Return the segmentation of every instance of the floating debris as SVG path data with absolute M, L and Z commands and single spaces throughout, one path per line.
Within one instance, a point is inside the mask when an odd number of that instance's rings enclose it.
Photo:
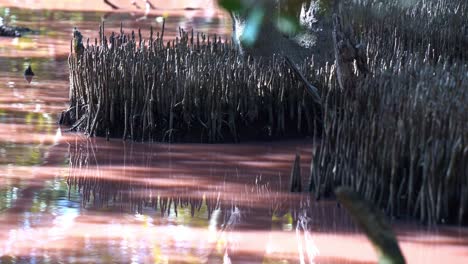
M 25 27 L 19 27 L 3 25 L 0 25 L 0 37 L 20 37 L 25 34 L 28 33 L 32 33 L 34 32 L 30 29 Z

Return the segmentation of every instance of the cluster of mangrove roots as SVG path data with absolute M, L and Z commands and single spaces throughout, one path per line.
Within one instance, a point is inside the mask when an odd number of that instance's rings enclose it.
M 335 71 L 331 68 L 324 68 L 319 77 L 322 85 L 330 88 L 323 95 L 323 126 L 322 142 L 316 149 L 312 163 L 309 188 L 317 198 L 332 195 L 334 187 L 342 185 L 349 186 L 361 193 L 365 199 L 372 202 L 392 216 L 399 217 L 415 217 L 426 223 L 468 223 L 468 84 L 467 45 L 468 5 L 466 1 L 454 0 L 417 1 L 414 5 L 403 7 L 396 1 L 377 4 L 370 0 L 361 1 L 345 11 L 352 18 L 354 32 L 367 45 L 366 49 L 370 74 L 360 77 L 352 88 L 342 92 L 338 87 Z
M 310 135 L 314 128 L 314 104 L 303 83 L 291 67 L 281 58 L 274 58 L 270 60 L 243 58 L 229 41 L 223 41 L 217 36 L 208 37 L 202 34 L 188 33 L 180 30 L 180 38 L 164 43 L 164 27 L 161 33 L 153 36 L 152 29 L 149 40 L 144 40 L 133 32 L 127 35 L 122 31 L 107 38 L 101 31 L 100 41 L 96 40 L 94 45 L 82 44 L 80 32 L 75 32 L 73 54 L 69 57 L 70 75 L 70 109 L 62 114 L 62 122 L 72 126 L 72 130 L 81 131 L 93 136 L 120 137 L 125 139 L 157 141 L 226 142 L 280 136 L 295 136 Z
M 303 75 L 322 90 L 322 108 L 318 109 L 291 67 L 279 57 L 270 60 L 244 59 L 227 41 L 181 32 L 181 38 L 164 44 L 162 33 L 145 41 L 133 34 L 112 34 L 108 40 L 101 31 L 101 39 L 93 45 L 75 45 L 75 53 L 70 57 L 71 107 L 62 117 L 73 129 L 95 135 L 151 140 L 211 142 L 228 141 L 276 135 L 314 135 L 323 139 L 317 148 L 311 165 L 309 188 L 317 198 L 332 195 L 335 187 L 345 185 L 357 191 L 366 199 L 395 217 L 415 217 L 426 223 L 468 223 L 468 64 L 468 3 L 463 0 L 419 0 L 408 3 L 398 0 L 385 1 L 361 0 L 354 1 L 341 11 L 341 17 L 352 25 L 352 33 L 367 47 L 355 51 L 365 53 L 366 74 L 350 74 L 356 79 L 348 83 L 338 81 L 335 62 L 316 67 L 311 60 L 305 61 L 301 69 Z M 300 191 L 298 172 L 292 171 L 291 191 Z

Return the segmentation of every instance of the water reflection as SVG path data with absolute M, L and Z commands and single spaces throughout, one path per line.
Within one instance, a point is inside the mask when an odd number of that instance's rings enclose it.
M 64 137 L 58 144 L 47 149 L 41 167 L 24 169 L 20 172 L 19 166 L 12 169 L 11 180 L 20 182 L 9 184 L 0 220 L 0 255 L 12 256 L 10 260 L 16 262 L 50 261 L 93 262 L 220 263 L 224 261 L 234 263 L 300 263 L 350 263 L 374 263 L 375 254 L 367 241 L 355 228 L 346 213 L 333 202 L 314 202 L 306 195 L 292 195 L 284 191 L 283 185 L 296 149 L 306 157 L 309 147 L 289 142 L 285 144 L 247 144 L 227 149 L 222 145 L 151 145 L 77 137 Z M 398 223 L 398 231 L 403 250 L 410 263 L 426 263 L 452 257 L 453 263 L 463 263 L 463 253 L 467 246 L 467 232 L 457 229 L 423 230 L 414 226 Z M 187 174 L 185 166 L 194 166 L 192 174 Z M 64 155 L 69 155 L 70 161 L 65 166 Z M 433 252 L 428 255 L 420 253 L 428 251 Z
M 51 166 L 63 156 L 63 148 L 69 147 L 70 167 L 66 169 L 31 170 L 36 181 L 49 184 L 40 186 L 29 184 L 3 214 L 7 221 L 0 224 L 3 229 L 9 223 L 21 222 L 20 228 L 11 228 L 4 240 L 3 254 L 30 255 L 36 250 L 40 249 L 57 259 L 68 258 L 67 252 L 71 251 L 78 260 L 85 256 L 95 261 L 102 261 L 102 252 L 110 251 L 114 261 L 126 262 L 135 258 L 148 260 L 161 259 L 184 262 L 190 260 L 203 263 L 228 259 L 235 263 L 239 261 L 260 262 L 265 258 L 297 260 L 297 253 L 294 243 L 285 248 L 274 241 L 294 240 L 294 223 L 301 211 L 311 207 L 306 196 L 293 196 L 271 187 L 269 177 L 284 177 L 273 172 L 274 168 L 266 168 L 265 164 L 271 163 L 268 156 L 276 158 L 280 172 L 288 171 L 290 160 L 294 155 L 291 149 L 302 150 L 297 143 L 282 145 L 241 145 L 226 152 L 225 158 L 216 154 L 224 150 L 224 145 L 182 145 L 151 145 L 84 139 L 77 139 L 52 146 L 42 166 Z M 246 150 L 251 150 L 250 159 L 255 158 L 265 169 L 258 169 L 245 161 Z M 199 163 L 200 167 L 193 169 L 193 175 L 186 174 L 184 166 Z M 9 251 L 8 246 L 13 244 L 16 251 Z M 253 174 L 261 173 L 262 177 L 249 177 Z M 31 236 L 42 243 L 30 241 Z M 84 243 L 84 247 L 73 247 L 77 244 Z M 156 251 L 161 255 L 147 255 Z M 96 249 L 101 254 L 91 255 Z M 230 162 L 232 167 L 221 166 Z M 208 173 L 206 180 L 201 178 Z M 302 229 L 297 234 L 305 233 Z
M 85 202 L 99 207 L 130 202 L 133 211 L 139 213 L 145 205 L 165 208 L 164 204 L 173 204 L 176 211 L 178 205 L 199 204 L 206 199 L 209 214 L 220 206 L 245 206 L 255 209 L 258 205 L 282 207 L 278 201 L 287 189 L 289 167 L 296 151 L 304 155 L 306 162 L 310 157 L 310 145 L 299 146 L 297 142 L 270 144 L 247 144 L 231 146 L 227 150 L 221 145 L 188 145 L 136 144 L 117 141 L 96 144 L 96 140 L 90 139 L 83 142 L 76 142 L 70 145 L 70 175 L 67 180 L 70 185 L 80 191 Z M 304 171 L 307 163 L 303 162 Z

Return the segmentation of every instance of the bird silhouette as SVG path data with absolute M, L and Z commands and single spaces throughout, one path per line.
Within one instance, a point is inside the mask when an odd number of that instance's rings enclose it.
M 32 83 L 31 82 L 35 74 L 34 73 L 32 70 L 31 65 L 28 65 L 28 66 L 24 72 L 24 77 L 27 82 L 28 80 L 28 83 Z
M 73 33 L 73 48 L 76 55 L 80 56 L 84 53 L 83 37 L 80 31 L 75 27 L 74 26 Z

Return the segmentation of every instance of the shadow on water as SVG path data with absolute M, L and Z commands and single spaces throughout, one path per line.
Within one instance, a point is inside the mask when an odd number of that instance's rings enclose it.
M 103 208 L 134 213 L 142 213 L 148 210 L 159 211 L 160 216 L 177 214 L 179 209 L 189 208 L 192 215 L 206 205 L 208 219 L 214 210 L 229 212 L 228 208 L 237 208 L 254 213 L 258 210 L 265 210 L 269 212 L 268 219 L 273 215 L 283 216 L 290 213 L 295 219 L 303 205 L 311 203 L 307 195 L 294 195 L 287 193 L 290 165 L 296 151 L 306 159 L 310 159 L 310 145 L 297 145 L 298 141 L 280 144 L 244 144 L 226 147 L 226 145 L 192 145 L 138 144 L 115 141 L 98 145 L 94 140 L 90 139 L 83 142 L 77 142 L 69 146 L 70 166 L 67 182 L 71 191 L 76 190 L 81 194 L 83 206 L 95 209 Z
M 347 213 L 334 202 L 318 202 L 311 200 L 309 195 L 289 194 L 285 185 L 295 152 L 299 152 L 305 159 L 304 164 L 309 163 L 311 146 L 300 142 L 265 144 L 242 144 L 234 146 L 181 144 L 177 145 L 135 143 L 84 138 L 78 135 L 65 135 L 56 145 L 48 147 L 39 167 L 33 168 L 14 166 L 11 187 L 5 194 L 7 206 L 0 218 L 0 229 L 8 228 L 10 232 L 3 232 L 3 241 L 16 244 L 14 255 L 18 263 L 22 254 L 27 261 L 36 251 L 38 257 L 47 254 L 52 262 L 61 260 L 88 261 L 127 261 L 137 257 L 144 262 L 165 258 L 177 263 L 192 260 L 203 263 L 219 262 L 228 258 L 234 263 L 261 263 L 284 260 L 294 264 L 304 258 L 314 259 L 315 263 L 371 263 L 376 259 L 372 248 L 352 223 Z M 454 259 L 460 256 L 460 250 L 466 247 L 466 234 L 458 229 L 423 229 L 409 223 L 395 222 L 404 253 L 409 260 L 422 261 L 441 258 L 438 252 L 452 252 Z M 430 249 L 438 249 L 429 257 L 419 254 Z M 44 240 L 48 243 L 31 243 L 30 237 L 37 241 Z
M 294 158 L 294 150 L 301 152 L 306 158 L 310 146 L 293 142 L 273 145 L 251 144 L 227 148 L 223 145 L 184 145 L 140 144 L 115 141 L 107 142 L 96 139 L 83 139 L 78 137 L 58 144 L 48 149 L 41 166 L 30 171 L 34 175 L 20 192 L 16 186 L 7 191 L 7 207 L 3 213 L 2 227 L 12 219 L 32 217 L 46 226 L 34 225 L 33 231 L 24 227 L 17 231 L 51 241 L 50 237 L 41 237 L 41 228 L 51 231 L 71 216 L 73 224 L 60 233 L 61 241 L 87 239 L 82 237 L 82 231 L 90 237 L 90 244 L 101 251 L 112 246 L 112 240 L 130 239 L 122 233 L 108 233 L 109 229 L 124 228 L 136 236 L 131 239 L 151 240 L 153 244 L 146 244 L 137 252 L 143 256 L 155 245 L 154 237 L 169 237 L 157 243 L 162 247 L 168 247 L 166 254 L 177 261 L 176 255 L 172 251 L 196 251 L 196 256 L 182 255 L 180 261 L 197 257 L 199 262 L 209 262 L 213 259 L 231 259 L 235 261 L 261 262 L 267 258 L 296 260 L 296 246 L 289 246 L 283 251 L 276 249 L 275 253 L 265 253 L 265 245 L 281 248 L 275 241 L 290 240 L 298 236 L 304 239 L 304 243 L 310 243 L 307 233 L 310 225 L 314 224 L 306 214 L 307 208 L 315 208 L 317 216 L 320 211 L 329 212 L 323 208 L 324 204 L 311 205 L 308 196 L 292 195 L 275 188 L 276 182 L 287 176 L 290 159 Z M 59 166 L 66 148 L 69 152 L 69 169 Z M 25 243 L 24 237 L 9 237 L 5 240 L 18 244 Z M 116 247 L 116 259 L 127 260 L 125 253 Z M 89 256 L 88 251 L 74 248 L 74 252 Z M 25 246 L 25 255 L 31 254 L 29 246 Z M 38 247 L 51 250 L 49 243 Z M 304 254 L 313 247 L 303 246 Z M 59 253 L 68 257 L 66 248 Z M 24 179 L 17 171 L 16 177 Z M 193 245 L 198 244 L 200 239 L 205 245 Z M 171 241 L 180 240 L 180 245 Z M 102 234 L 101 229 L 108 230 Z M 36 212 L 32 216 L 28 212 Z

